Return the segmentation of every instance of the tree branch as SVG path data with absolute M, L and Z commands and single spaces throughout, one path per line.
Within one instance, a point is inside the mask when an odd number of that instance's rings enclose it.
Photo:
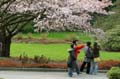
M 14 0 L 5 0 L 7 1 L 4 0 L 0 2 L 1 4 L 0 3 L 0 8 L 4 5 L 12 1 L 16 1 Z
M 5 17 L 4 15 L 3 18 L 4 19 L 0 20 L 0 24 L 1 23 L 5 21 L 10 19 L 8 18 L 12 19 L 11 18 L 15 17 L 16 14 L 9 14 Z
M 2 15 L 6 12 L 9 7 L 15 0 L 10 0 L 12 1 L 8 2 L 8 4 L 1 14 Z
M 20 30 L 26 26 L 30 21 L 28 21 L 24 23 L 20 26 L 19 25 L 20 29 L 19 27 L 15 32 L 12 33 L 11 37 L 12 37 L 17 34 Z
M 26 14 L 20 14 L 16 13 L 16 14 L 13 18 L 12 15 L 8 21 L 8 23 L 12 22 L 11 23 L 14 21 L 17 21 L 17 18 L 19 20 L 20 18 L 20 20 L 25 18 L 25 19 L 31 16 L 35 16 L 34 15 Z
M 12 37 L 12 33 L 15 31 L 19 24 L 15 24 L 17 25 L 14 25 L 13 29 L 9 30 L 11 29 L 9 29 L 10 27 L 7 27 L 6 29 L 8 33 L 8 36 L 6 37 Z M 11 27 L 11 28 L 12 28 L 13 27 Z
M 7 24 L 9 25 L 12 25 L 25 22 L 28 21 L 30 21 L 34 19 L 34 17 L 28 17 L 30 18 L 25 19 L 27 18 L 22 18 L 19 20 L 12 23 Z M 22 20 L 23 19 L 25 20 Z
M 19 25 L 20 24 L 16 24 L 12 30 L 11 31 L 11 35 L 13 31 L 14 32 Z

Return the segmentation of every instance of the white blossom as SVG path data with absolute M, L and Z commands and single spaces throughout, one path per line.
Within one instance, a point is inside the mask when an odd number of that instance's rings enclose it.
M 69 31 L 82 30 L 88 30 L 88 31 L 92 30 L 91 23 L 90 25 L 90 20 L 92 20 L 92 16 L 88 14 L 91 13 L 95 13 L 106 14 L 106 15 L 110 13 L 103 9 L 113 4 L 111 2 L 110 0 L 78 0 L 16 0 L 15 2 L 11 4 L 8 10 L 10 13 L 14 13 L 19 12 L 21 13 L 29 11 L 33 13 L 41 13 L 45 8 L 47 12 L 43 13 L 47 16 L 43 19 L 38 19 L 42 16 L 41 15 L 37 15 L 39 16 L 35 19 L 34 20 L 35 24 L 34 27 L 36 27 L 35 31 L 41 31 L 45 30 L 48 31 L 52 30 L 61 31 L 71 30 Z

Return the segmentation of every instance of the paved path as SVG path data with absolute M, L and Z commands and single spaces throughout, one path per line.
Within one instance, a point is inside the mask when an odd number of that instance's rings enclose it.
M 79 75 L 76 75 L 74 72 L 74 76 L 72 78 L 68 77 L 67 72 L 28 72 L 24 71 L 26 72 L 22 71 L 0 71 L 0 79 L 2 78 L 5 79 L 109 79 L 105 76 L 107 75 L 103 73 L 99 73 L 98 75 L 88 75 L 84 73 L 83 73 Z

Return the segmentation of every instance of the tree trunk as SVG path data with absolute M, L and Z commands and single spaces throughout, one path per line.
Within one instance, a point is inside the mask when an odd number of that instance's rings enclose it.
M 11 42 L 11 38 L 4 38 L 4 40 L 2 42 L 2 49 L 0 53 L 1 53 L 1 57 L 10 57 L 10 48 Z

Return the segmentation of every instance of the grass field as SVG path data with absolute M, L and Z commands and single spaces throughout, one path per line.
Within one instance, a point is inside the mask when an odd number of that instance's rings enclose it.
M 34 57 L 35 55 L 38 56 L 44 55 L 45 56 L 48 58 L 52 59 L 53 60 L 59 61 L 62 60 L 66 60 L 68 55 L 67 49 L 69 48 L 69 44 L 32 44 L 18 43 L 12 43 L 11 48 L 11 56 L 14 57 L 19 56 L 24 53 L 28 55 L 30 57 Z M 104 60 L 108 60 L 112 59 L 116 60 L 120 60 L 120 51 L 119 53 L 111 52 L 103 52 L 102 50 L 101 55 L 101 59 Z M 79 59 L 78 57 L 79 61 L 81 59 L 83 59 L 84 55 L 83 51 L 81 51 L 80 55 L 79 53 Z

